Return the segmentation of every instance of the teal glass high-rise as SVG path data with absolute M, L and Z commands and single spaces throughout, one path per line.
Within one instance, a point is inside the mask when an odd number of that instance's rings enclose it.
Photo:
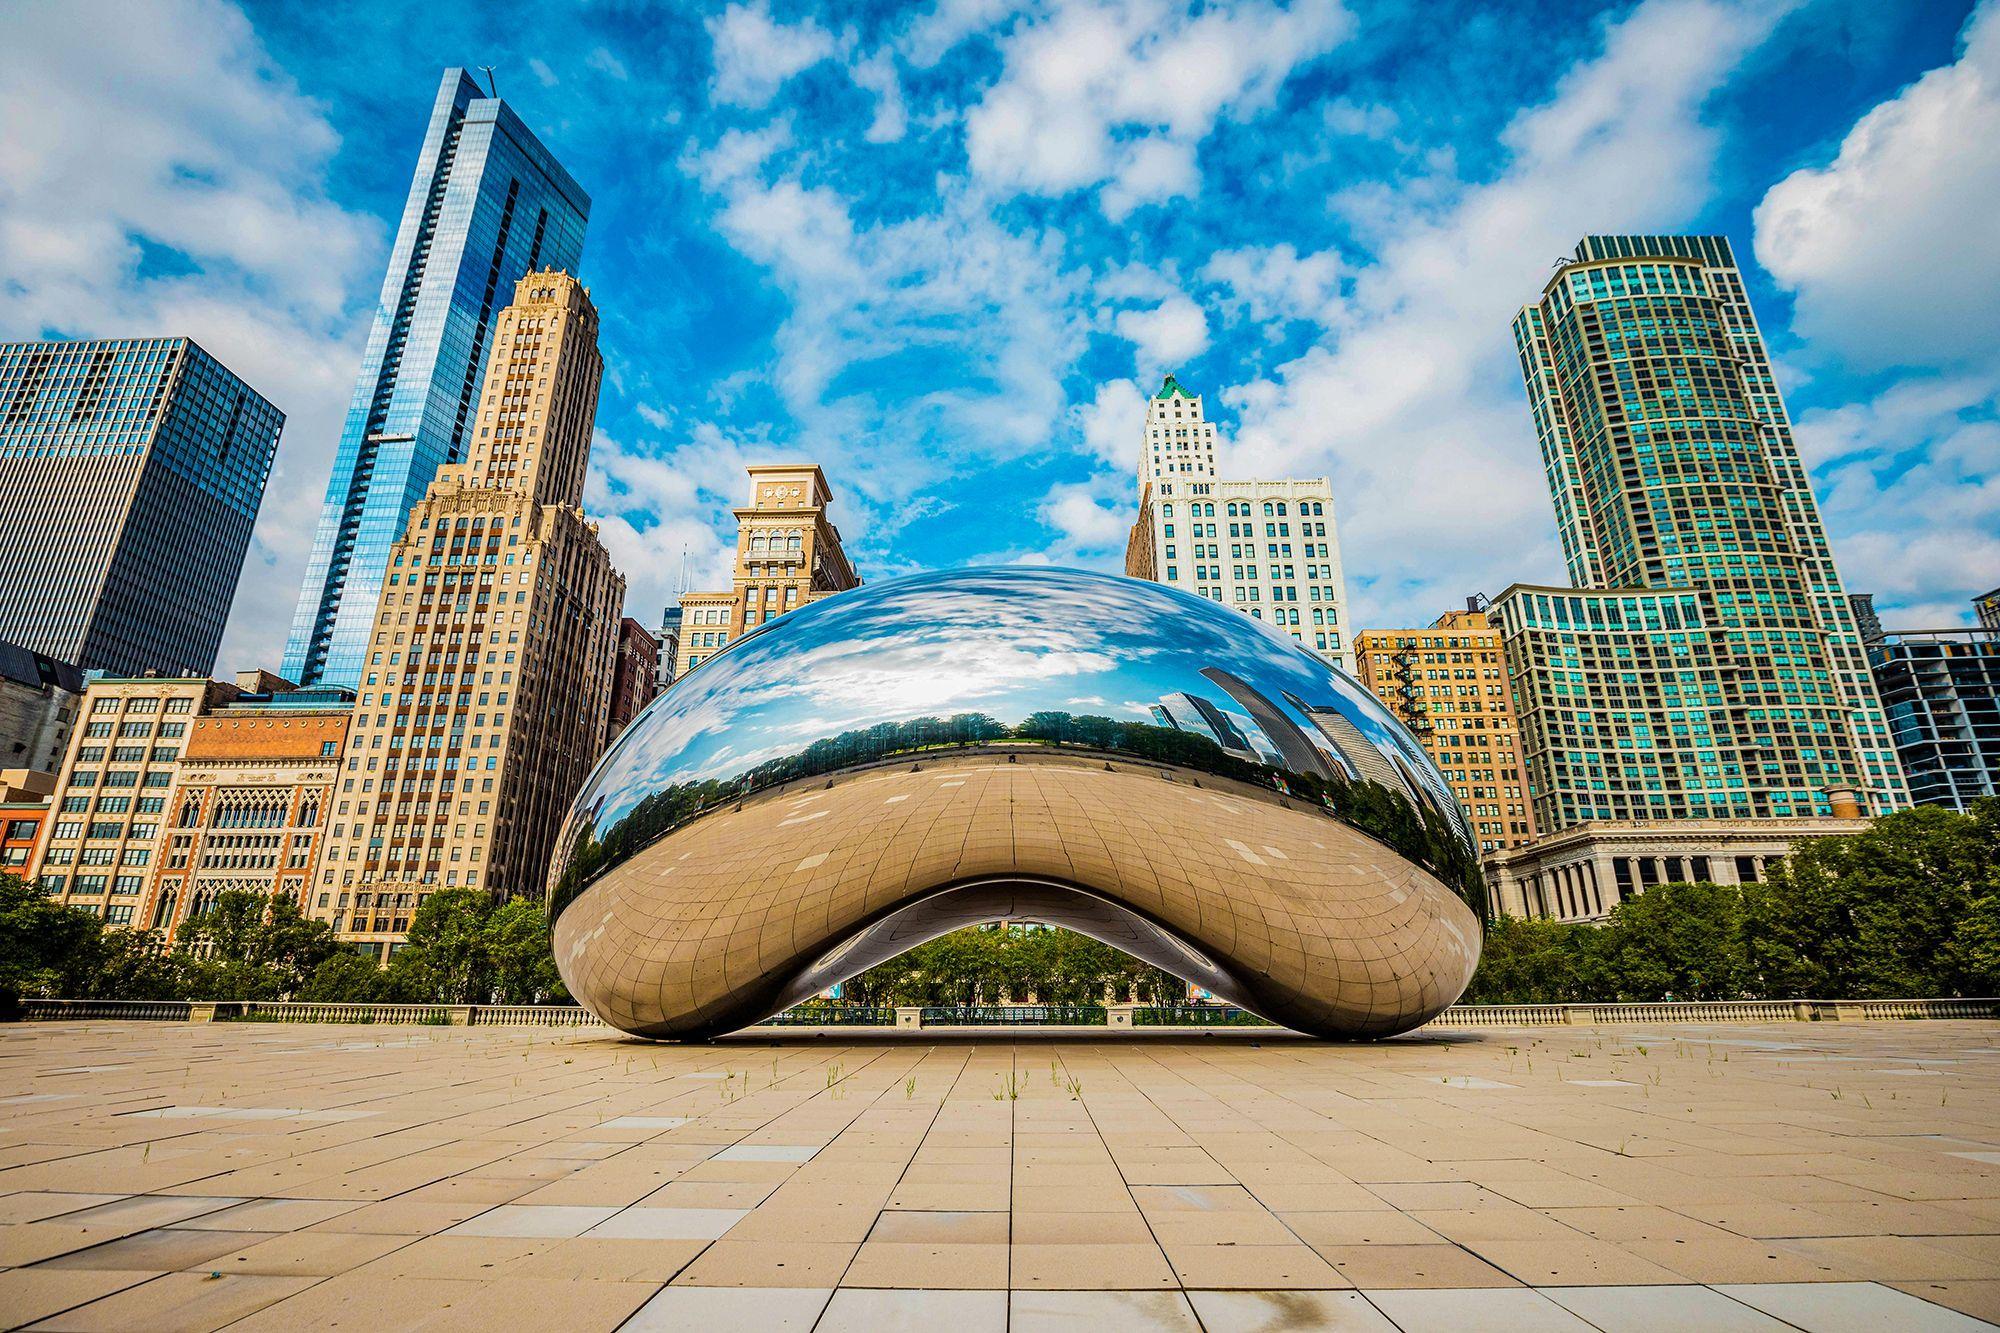
M 1587 236 L 1513 326 L 1573 588 L 1513 587 L 1496 600 L 1516 695 L 1537 819 L 1547 831 L 1601 819 L 1763 818 L 1887 812 L 1910 800 L 1872 677 L 1734 254 L 1723 236 Z
M 590 199 L 505 102 L 485 94 L 463 69 L 444 72 L 403 215 L 338 450 L 284 658 L 283 674 L 304 685 L 357 686 L 390 550 L 441 465 L 460 459 L 471 431 L 495 319 L 524 273 L 549 267 L 574 272 L 579 265 Z

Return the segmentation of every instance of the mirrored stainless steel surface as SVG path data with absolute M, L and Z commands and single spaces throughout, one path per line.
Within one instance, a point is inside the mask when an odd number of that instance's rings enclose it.
M 1152 583 L 1077 571 L 1013 567 L 911 576 L 820 600 L 760 627 L 689 672 L 625 731 L 588 780 L 565 826 L 549 886 L 559 965 L 576 996 L 618 1026 L 652 1035 L 706 1034 L 749 1023 L 868 964 L 991 907 L 996 886 L 1015 878 L 1046 920 L 1059 915 L 1048 895 L 1072 892 L 1071 923 L 1282 1022 L 1329 1035 L 1374 1035 L 1415 1025 L 1458 997 L 1476 962 L 1484 904 L 1474 841 L 1450 790 L 1413 737 L 1362 687 L 1281 633 L 1235 610 Z

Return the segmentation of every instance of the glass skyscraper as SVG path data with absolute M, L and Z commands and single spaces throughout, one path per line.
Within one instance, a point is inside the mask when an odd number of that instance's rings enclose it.
M 588 196 L 502 100 L 487 96 L 462 68 L 445 70 L 409 194 L 337 454 L 284 659 L 283 674 L 304 685 L 357 686 L 391 546 L 403 535 L 406 518 L 441 466 L 464 457 L 496 317 L 522 276 L 533 269 L 577 269 L 589 210 Z
M 284 420 L 283 414 L 188 338 L 0 343 L 0 640 L 63 662 L 116 675 L 206 675 L 212 670 Z
M 1893 810 L 1909 800 L 1849 603 L 1841 586 L 1766 352 L 1727 239 L 1714 236 L 1589 236 L 1513 325 L 1573 588 L 1513 587 L 1496 602 L 1519 706 L 1538 823 L 1554 831 L 1588 820 L 1804 816 Z
M 1974 800 L 2000 795 L 2000 634 L 1982 628 L 1881 634 L 1867 646 L 1872 668 L 1914 802 L 1966 811 Z

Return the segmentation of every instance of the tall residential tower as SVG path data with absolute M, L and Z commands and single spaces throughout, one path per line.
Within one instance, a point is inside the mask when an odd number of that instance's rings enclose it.
M 1126 574 L 1167 584 L 1228 605 L 1274 626 L 1352 674 L 1355 663 L 1346 621 L 1345 592 L 1330 480 L 1221 481 L 1217 468 L 1215 427 L 1205 419 L 1203 401 L 1169 375 L 1148 403 L 1138 466 L 1139 514 L 1127 545 Z
M 1589 236 L 1515 322 L 1516 339 L 1574 589 L 1512 588 L 1496 603 L 1516 684 L 1539 823 L 1552 831 L 1591 818 L 1781 817 L 1897 809 L 1909 800 L 1847 598 L 1840 584 L 1779 392 L 1727 240 L 1716 236 Z
M 584 288 L 567 274 L 543 270 L 524 276 L 495 325 L 493 353 L 461 461 L 441 469 L 384 560 L 388 568 L 365 644 L 359 696 L 310 910 L 345 940 L 381 958 L 400 941 L 418 904 L 438 889 L 475 888 L 503 897 L 541 894 L 560 820 L 605 743 L 625 583 L 580 507 L 602 370 L 597 312 Z
M 573 271 L 579 263 L 590 199 L 503 100 L 485 95 L 463 69 L 444 72 L 403 215 L 338 450 L 284 659 L 283 674 L 305 685 L 357 687 L 390 549 L 403 535 L 406 518 L 440 468 L 468 456 L 473 414 L 489 355 L 495 314 L 523 275 L 545 267 Z
M 282 413 L 189 339 L 159 338 L 70 342 L 0 343 L 0 640 L 79 668 L 121 674 L 205 675 L 213 668 L 284 419 Z

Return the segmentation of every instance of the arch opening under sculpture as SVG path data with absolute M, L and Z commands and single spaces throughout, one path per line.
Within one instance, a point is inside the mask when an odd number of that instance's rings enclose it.
M 936 938 L 965 927 L 1009 921 L 1036 923 L 1070 930 L 1196 985 L 1251 1012 L 1258 1012 L 1253 992 L 1216 961 L 1179 935 L 1120 903 L 1069 883 L 1007 875 L 946 887 L 895 910 L 862 929 L 803 969 L 779 994 L 778 1011 L 808 999 Z

